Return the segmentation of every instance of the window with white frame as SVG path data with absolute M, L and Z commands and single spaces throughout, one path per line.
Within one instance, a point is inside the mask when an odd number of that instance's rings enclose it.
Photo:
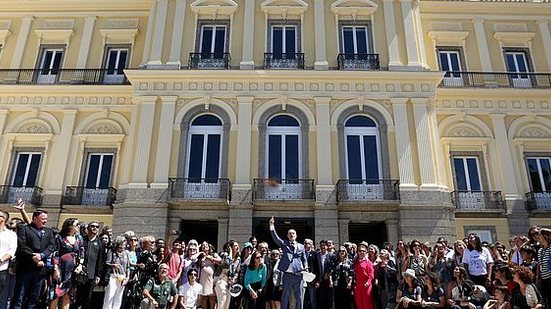
M 187 167 L 186 174 L 190 182 L 218 182 L 220 175 L 220 164 L 222 147 L 221 146 L 223 131 L 222 121 L 217 117 L 210 114 L 199 116 L 192 121 L 188 134 L 188 151 L 186 167 Z
M 517 74 L 509 74 L 513 87 L 522 88 L 531 87 L 532 83 L 528 74 L 520 74 L 530 72 L 530 66 L 529 62 L 528 53 L 526 50 L 512 50 L 505 50 L 505 58 L 506 62 L 507 72 L 512 73 L 519 73 Z
M 551 192 L 551 157 L 527 157 L 527 162 L 530 181 L 532 190 L 534 193 Z
M 453 163 L 455 174 L 456 190 L 461 191 L 481 191 L 482 189 L 478 157 L 467 157 L 457 156 L 453 158 Z
M 14 187 L 32 187 L 36 186 L 39 172 L 40 165 L 42 154 L 39 152 L 17 152 L 16 157 L 12 179 L 11 185 Z
M 467 227 L 465 228 L 466 232 L 465 235 L 475 234 L 479 237 L 481 242 L 494 243 L 494 242 L 495 228 L 489 229 L 491 228 L 477 227 Z
M 438 54 L 438 58 L 441 71 L 445 71 L 444 79 L 443 84 L 455 84 L 460 83 L 460 85 L 463 83 L 460 71 L 462 71 L 461 53 L 460 49 L 453 49 L 439 48 L 437 52 Z
M 271 51 L 274 55 L 275 59 L 283 57 L 286 55 L 285 58 L 289 59 L 290 57 L 294 57 L 297 52 L 298 46 L 297 25 L 271 25 Z
M 64 48 L 43 48 L 40 55 L 38 65 L 38 69 L 37 82 L 47 84 L 55 83 L 58 79 L 59 69 L 61 69 L 64 52 Z
M 129 47 L 112 47 L 106 46 L 106 52 L 104 68 L 105 68 L 104 82 L 108 84 L 113 83 L 121 83 L 124 79 L 124 69 L 127 68 L 128 63 L 129 59 Z
M 301 131 L 300 124 L 294 117 L 287 115 L 279 115 L 274 117 L 269 121 L 266 133 L 267 135 L 266 151 L 267 155 L 266 174 L 267 178 L 278 180 L 282 179 L 293 180 L 298 180 L 302 175 L 302 169 L 300 160 L 301 156 Z
M 87 160 L 84 186 L 88 189 L 106 189 L 110 186 L 111 180 L 111 176 L 113 168 L 114 158 L 114 153 L 94 153 L 92 152 L 88 154 Z
M 365 116 L 353 116 L 346 121 L 344 130 L 347 167 L 347 171 L 348 177 L 351 183 L 364 181 L 378 183 L 381 174 L 379 136 L 379 132 L 376 123 L 372 119 Z
M 217 59 L 221 59 L 226 49 L 226 45 L 227 25 L 201 25 L 200 37 L 199 50 L 203 56 L 211 56 Z
M 341 27 L 342 43 L 342 52 L 345 54 L 368 54 L 372 50 L 370 40 L 369 27 L 362 25 L 345 25 Z

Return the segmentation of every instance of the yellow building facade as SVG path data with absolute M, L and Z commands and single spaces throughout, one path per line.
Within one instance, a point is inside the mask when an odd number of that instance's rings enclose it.
M 281 228 L 294 227 L 302 237 L 375 242 L 415 238 L 432 242 L 441 235 L 451 240 L 475 231 L 487 242 L 504 241 L 511 235 L 525 233 L 531 224 L 551 226 L 551 4 L 549 0 L 515 1 L 308 0 L 125 0 L 103 1 L 65 0 L 0 0 L 0 178 L 3 182 L 0 200 L 6 210 L 19 197 L 48 211 L 55 227 L 71 216 L 86 221 L 96 218 L 119 233 L 129 230 L 162 237 L 178 230 L 184 238 L 206 239 L 220 246 L 229 239 L 243 240 L 252 235 L 268 240 L 267 219 L 276 217 Z

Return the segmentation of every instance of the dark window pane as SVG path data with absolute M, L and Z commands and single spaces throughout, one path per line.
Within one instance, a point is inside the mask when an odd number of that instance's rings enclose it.
M 31 158 L 31 165 L 30 163 L 26 184 L 24 185 L 29 186 L 35 186 L 38 174 L 40 163 L 41 155 L 37 154 L 33 154 Z
M 450 55 L 451 65 L 452 71 L 459 71 L 461 70 L 460 67 L 458 54 L 454 52 L 453 51 Z
M 12 185 L 18 187 L 20 187 L 24 185 L 24 180 L 26 172 L 26 169 L 29 158 L 29 154 L 19 154 L 19 158 L 16 166 L 14 179 Z
M 366 172 L 366 178 L 370 180 L 375 180 L 370 183 L 378 183 L 379 175 L 377 149 L 376 139 L 375 136 L 364 136 L 364 152 Z
M 225 27 L 216 27 L 216 33 L 214 45 L 214 54 L 215 52 L 214 58 L 217 59 L 221 59 L 223 58 L 223 54 L 225 50 L 225 35 L 226 31 Z
M 516 58 L 519 72 L 527 72 L 527 65 L 525 55 L 521 53 L 517 53 L 519 54 L 516 54 Z
M 347 135 L 347 149 L 348 171 L 348 177 L 351 183 L 362 183 L 362 177 L 363 179 L 362 172 L 361 158 L 360 147 L 360 137 L 353 135 Z
M 90 155 L 89 161 L 88 172 L 85 184 L 86 188 L 95 188 L 96 186 L 97 179 L 99 172 L 99 166 L 101 158 L 100 155 Z
M 356 32 L 357 52 L 359 54 L 364 54 L 368 53 L 367 34 L 366 28 L 360 27 L 361 28 L 356 28 Z
M 213 28 L 211 27 L 203 27 L 202 34 L 201 52 L 203 53 L 210 54 L 211 52 L 212 44 L 213 32 Z
M 190 178 L 190 182 L 192 180 L 199 181 L 202 177 L 203 152 L 204 139 L 204 135 L 193 134 L 191 137 L 191 145 L 189 161 L 188 170 L 188 178 Z
M 375 122 L 370 118 L 363 116 L 355 116 L 347 120 L 345 126 L 348 127 L 375 127 L 377 126 Z
M 465 172 L 462 158 L 455 158 L 453 159 L 454 163 L 455 174 L 456 176 L 457 190 L 462 191 L 466 191 L 468 190 L 467 185 L 466 173 Z
M 279 54 L 280 59 L 281 58 L 281 54 L 283 51 L 283 38 L 282 27 L 273 27 L 272 36 L 272 52 L 275 54 Z
M 343 41 L 344 53 L 349 54 L 355 54 L 354 47 L 353 32 L 353 28 L 349 27 L 344 27 L 343 30 Z
M 286 43 L 286 48 L 285 52 L 288 54 L 292 54 L 296 53 L 296 31 L 295 27 L 286 27 L 286 35 L 285 39 Z
M 297 120 L 294 118 L 290 116 L 285 115 L 281 115 L 273 118 L 269 121 L 268 126 L 292 126 L 296 127 L 300 126 Z
M 550 160 L 548 159 L 541 159 L 540 161 L 543 179 L 544 179 L 545 187 L 545 191 L 550 192 L 551 192 L 551 171 Z
M 109 59 L 107 69 L 107 74 L 111 74 L 110 75 L 114 74 L 114 70 L 116 65 L 117 51 L 113 50 L 112 49 L 109 53 Z
M 528 159 L 527 162 L 528 164 L 529 174 L 532 186 L 532 191 L 535 192 L 542 192 L 543 190 L 539 173 L 537 165 L 537 160 L 535 159 Z
M 285 155 L 286 157 L 285 176 L 286 179 L 299 179 L 299 162 L 298 139 L 298 135 L 286 135 L 286 148 Z
M 517 68 L 514 61 L 514 54 L 509 53 L 505 55 L 507 56 L 506 57 L 507 67 L 508 72 L 517 72 Z
M 273 179 L 282 179 L 282 147 L 281 149 L 282 143 L 282 139 L 281 135 L 269 135 L 268 140 L 269 145 L 268 148 L 268 178 Z
M 45 51 L 42 65 L 42 73 L 40 74 L 49 74 L 49 70 L 51 65 L 53 55 L 53 51 Z
M 55 52 L 54 61 L 52 67 L 52 74 L 54 75 L 58 74 L 58 70 L 61 66 L 62 52 L 57 52 L 56 54 Z
M 208 140 L 207 148 L 206 173 L 205 177 L 207 180 L 207 182 L 216 182 L 219 176 L 220 154 L 220 144 L 221 136 L 217 134 L 213 135 L 208 135 L 207 142 Z
M 124 50 L 123 49 L 120 53 L 119 62 L 117 68 L 117 74 L 123 74 L 123 69 L 126 68 L 126 61 L 128 52 Z
M 467 158 L 467 166 L 469 174 L 470 184 L 472 192 L 473 191 L 479 191 L 481 190 L 481 186 L 479 177 L 477 164 L 477 160 L 473 158 L 469 158 L 468 160 Z
M 108 188 L 110 183 L 110 179 L 113 161 L 113 155 L 104 155 L 103 158 L 102 171 L 101 169 L 99 188 L 104 189 Z
M 217 117 L 213 115 L 202 115 L 192 120 L 192 125 L 211 126 L 221 126 L 222 124 L 221 120 Z

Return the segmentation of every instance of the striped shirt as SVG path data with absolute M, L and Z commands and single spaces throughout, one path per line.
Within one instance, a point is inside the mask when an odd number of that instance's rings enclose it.
M 551 246 L 546 247 L 548 248 L 540 248 L 538 252 L 539 261 L 538 261 L 541 278 L 542 279 L 551 279 L 551 270 L 550 266 L 551 260 Z

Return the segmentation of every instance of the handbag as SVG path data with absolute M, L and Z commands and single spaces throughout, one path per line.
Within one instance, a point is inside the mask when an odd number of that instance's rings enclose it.
M 76 265 L 75 263 L 75 268 L 73 272 L 73 279 L 76 283 L 78 285 L 84 285 L 87 283 L 88 279 L 88 274 L 85 266 L 83 262 L 84 262 L 84 247 L 80 247 L 79 254 L 75 257 Z

